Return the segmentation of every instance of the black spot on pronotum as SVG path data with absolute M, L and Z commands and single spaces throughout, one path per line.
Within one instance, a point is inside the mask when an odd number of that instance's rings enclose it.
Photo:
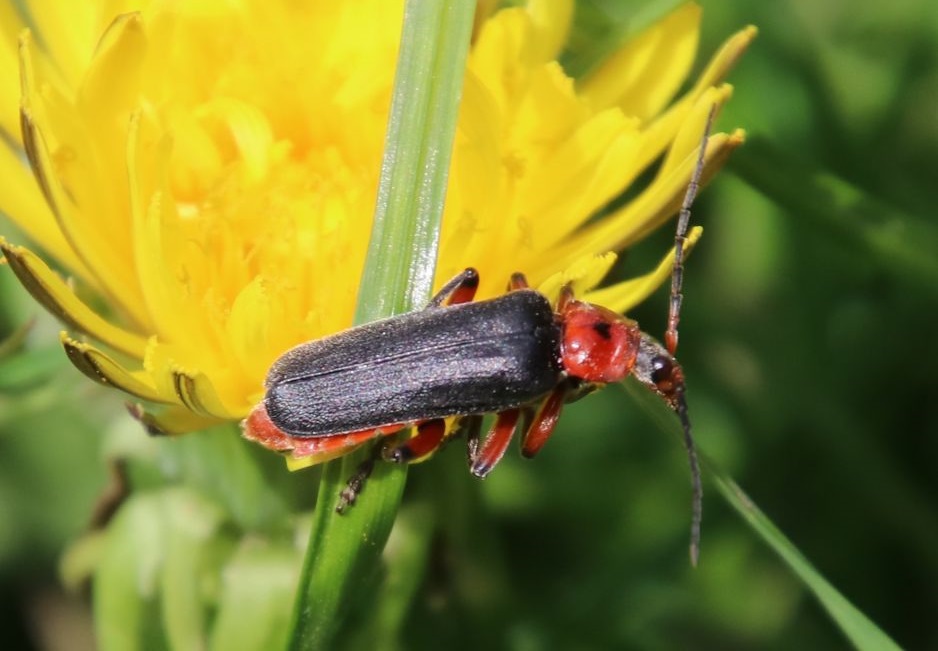
M 602 321 L 596 321 L 592 326 L 595 332 L 605 339 L 610 339 L 611 335 L 611 326 L 608 322 Z

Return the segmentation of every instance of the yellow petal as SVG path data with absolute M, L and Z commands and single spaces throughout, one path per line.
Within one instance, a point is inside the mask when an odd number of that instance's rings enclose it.
M 53 215 L 49 209 L 32 173 L 24 163 L 21 152 L 15 151 L 6 143 L 0 143 L 0 179 L 3 179 L 3 192 L 0 192 L 0 212 L 8 216 L 32 240 L 41 244 L 42 248 L 53 256 L 83 281 L 96 288 L 93 276 L 75 254 L 70 245 L 63 236 Z
M 642 193 L 622 208 L 592 225 L 578 232 L 564 244 L 558 247 L 558 253 L 553 263 L 562 267 L 604 246 L 614 249 L 625 248 L 659 226 L 678 210 L 696 163 L 697 152 L 693 150 L 680 159 L 680 164 L 670 166 L 665 174 L 659 174 Z M 702 182 L 706 182 L 722 164 L 731 151 L 741 144 L 744 138 L 743 132 L 737 131 L 731 137 L 724 134 L 713 134 L 709 139 Z M 728 94 L 717 89 L 711 89 L 698 100 L 707 112 L 711 104 L 724 102 Z M 693 114 L 692 127 L 698 129 L 698 141 L 702 136 L 706 115 L 702 112 Z M 704 116 L 697 121 L 698 114 Z M 687 138 L 681 144 L 686 144 Z
M 171 343 L 189 343 L 189 350 L 195 353 L 195 359 L 182 355 L 197 368 L 217 350 L 211 347 L 221 345 L 212 330 L 208 317 L 210 312 L 189 287 L 191 269 L 186 269 L 179 261 L 198 244 L 186 240 L 184 233 L 175 226 L 180 223 L 177 205 L 166 188 L 171 145 L 169 138 L 145 132 L 139 113 L 133 115 L 129 126 L 126 158 L 129 171 L 129 186 L 133 257 L 136 261 L 136 273 L 141 287 L 146 287 L 143 297 L 147 321 L 168 341 L 172 333 L 184 333 L 185 340 Z
M 75 296 L 71 289 L 36 255 L 23 247 L 11 245 L 0 237 L 0 246 L 11 268 L 25 288 L 43 307 L 72 329 L 85 334 L 91 338 L 111 348 L 138 359 L 143 359 L 146 343 L 143 338 L 115 326 L 100 317 Z
M 717 53 L 712 57 L 710 62 L 696 82 L 691 96 L 695 97 L 709 87 L 714 86 L 722 82 L 748 47 L 758 34 L 758 30 L 755 26 L 749 25 L 736 33 L 725 42 Z
M 473 30 L 472 41 L 474 42 L 478 36 L 478 34 L 482 27 L 488 20 L 492 14 L 498 7 L 500 0 L 477 0 L 476 8 L 473 25 Z
M 557 58 L 567 40 L 572 20 L 574 7 L 573 0 L 527 0 L 526 9 L 535 26 L 536 36 L 532 45 L 535 52 L 534 56 L 536 61 L 547 61 Z
M 694 156 L 699 152 L 699 147 L 712 109 L 713 112 L 713 124 L 716 124 L 723 106 L 730 99 L 732 92 L 732 87 L 727 84 L 706 90 L 689 109 L 676 133 L 672 138 L 670 147 L 656 175 L 658 177 L 664 177 L 672 173 L 675 168 L 689 157 Z
M 11 141 L 15 138 L 19 130 L 19 116 L 18 111 L 20 88 L 19 74 L 17 60 L 16 39 L 23 26 L 22 22 L 16 8 L 16 3 L 3 1 L 0 5 L 0 128 Z
M 218 420 L 214 418 L 201 416 L 183 407 L 171 407 L 149 410 L 138 404 L 128 404 L 128 412 L 144 426 L 148 433 L 152 435 L 177 435 L 202 430 L 218 425 Z
M 291 471 L 297 471 L 335 459 L 350 453 L 353 449 L 340 449 L 329 452 L 299 457 L 295 457 L 288 453 L 284 457 L 287 468 Z
M 542 158 L 536 168 L 525 180 L 523 192 L 519 192 L 519 198 L 533 222 L 532 246 L 540 250 L 560 240 L 582 224 L 585 219 L 621 192 L 628 180 L 640 170 L 631 169 L 629 152 L 636 149 L 636 139 L 633 124 L 616 109 L 611 109 L 598 114 L 586 122 L 559 147 Z M 611 159 L 624 164 L 617 179 L 607 163 Z M 597 167 L 604 173 L 598 175 Z
M 63 187 L 57 168 L 57 163 L 50 150 L 41 125 L 47 123 L 44 109 L 56 106 L 40 97 L 33 73 L 30 38 L 27 32 L 21 37 L 20 58 L 23 93 L 21 120 L 25 150 L 46 200 L 71 247 L 94 276 L 98 284 L 110 297 L 113 303 L 121 307 L 140 324 L 143 313 L 139 289 L 133 280 L 132 260 L 113 247 L 106 236 L 111 234 L 108 229 L 100 230 L 101 224 L 81 219 L 82 213 L 72 200 L 70 193 Z M 60 128 L 69 122 L 74 122 L 75 117 L 63 109 L 55 108 L 56 113 L 61 116 L 56 123 Z M 75 155 L 76 150 L 70 148 L 60 153 L 59 158 Z M 94 184 L 91 188 L 85 187 L 86 192 L 94 191 L 100 193 L 100 184 Z M 84 167 L 72 165 L 77 169 Z
M 178 360 L 187 359 L 186 350 L 174 345 L 159 342 L 155 336 L 149 340 L 143 363 L 144 370 L 148 373 L 159 395 L 181 404 L 201 417 L 224 419 L 232 419 L 244 417 L 251 405 L 226 405 L 219 396 L 211 378 L 198 369 L 184 366 Z
M 54 61 L 66 84 L 72 88 L 76 87 L 91 58 L 101 27 L 97 19 L 100 9 L 98 2 L 71 2 L 64 5 L 37 0 L 27 2 L 30 19 L 50 60 Z
M 92 379 L 107 386 L 112 386 L 141 399 L 153 402 L 168 402 L 167 397 L 159 394 L 146 375 L 142 373 L 129 371 L 113 359 L 89 344 L 76 341 L 63 331 L 60 335 L 60 339 L 69 359 L 77 369 Z
M 756 36 L 757 30 L 750 26 L 737 33 L 727 41 L 717 54 L 713 57 L 702 75 L 695 84 L 693 88 L 653 120 L 643 131 L 642 146 L 636 154 L 635 164 L 644 168 L 661 155 L 685 120 L 688 113 L 706 91 L 721 83 L 748 45 Z M 727 100 L 732 89 L 728 84 L 718 87 L 723 103 Z
M 686 78 L 696 54 L 702 9 L 694 3 L 687 3 L 647 28 L 607 59 L 580 84 L 580 89 L 597 109 L 617 105 L 628 115 L 639 117 L 643 122 L 658 114 L 672 98 Z
M 141 82 L 139 72 L 146 54 L 147 42 L 141 16 L 138 12 L 118 16 L 101 37 L 95 51 L 95 55 L 83 77 L 76 99 L 76 105 L 86 118 L 89 128 L 102 135 L 116 132 L 111 123 L 115 121 L 126 122 L 127 117 L 137 101 Z M 113 160 L 120 157 L 115 157 L 117 143 L 107 143 L 111 151 L 105 154 Z M 123 129 L 116 131 L 117 135 L 123 135 Z M 118 152 L 123 155 L 123 147 Z
M 222 403 L 214 387 L 211 379 L 204 373 L 197 371 L 178 368 L 172 371 L 172 381 L 177 396 L 187 408 L 199 415 L 208 416 L 224 419 L 234 419 L 245 416 L 247 412 L 235 413 Z
M 646 299 L 660 287 L 671 275 L 673 269 L 674 255 L 673 247 L 653 271 L 647 274 L 603 288 L 590 291 L 582 298 L 586 301 L 601 305 L 619 313 L 628 313 L 632 308 Z M 695 225 L 688 233 L 684 251 L 685 260 L 696 244 L 703 232 L 703 228 Z
M 562 287 L 569 284 L 575 296 L 581 296 L 600 283 L 603 278 L 607 275 L 617 259 L 616 253 L 609 252 L 605 254 L 592 256 L 577 261 L 568 268 L 551 275 L 537 286 L 538 290 L 554 301 L 559 295 Z
M 232 344 L 232 362 L 238 364 L 243 370 L 240 376 L 249 378 L 264 377 L 274 359 L 266 357 L 272 351 L 288 349 L 293 342 L 285 338 L 274 344 L 268 344 L 283 333 L 277 327 L 283 311 L 270 297 L 261 278 L 257 277 L 239 293 L 232 306 L 225 325 L 227 335 Z M 250 393 L 250 387 L 242 387 L 240 394 Z M 258 392 L 261 387 L 254 387 Z

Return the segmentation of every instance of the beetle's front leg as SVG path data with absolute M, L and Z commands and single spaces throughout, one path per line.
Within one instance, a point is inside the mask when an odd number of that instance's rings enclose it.
M 516 272 L 511 275 L 507 288 L 508 291 L 513 291 L 523 289 L 527 289 L 530 287 L 525 275 L 520 272 Z
M 448 282 L 428 303 L 427 308 L 441 307 L 445 303 L 449 305 L 453 305 L 471 302 L 474 298 L 479 282 L 479 275 L 477 270 L 471 267 L 466 269 Z

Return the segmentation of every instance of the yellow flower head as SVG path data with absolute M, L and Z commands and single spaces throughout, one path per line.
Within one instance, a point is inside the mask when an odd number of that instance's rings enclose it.
M 350 326 L 373 213 L 402 16 L 402 1 L 303 3 L 251 0 L 80 2 L 57 11 L 27 0 L 0 8 L 0 123 L 7 137 L 0 146 L 1 208 L 44 254 L 0 240 L 9 265 L 31 293 L 69 327 L 62 337 L 69 358 L 83 373 L 160 407 L 148 421 L 166 431 L 181 432 L 244 416 L 260 398 L 266 369 L 284 349 Z M 755 33 L 751 27 L 730 38 L 688 93 L 672 101 L 688 72 L 696 50 L 700 8 L 688 3 L 635 37 L 583 80 L 570 79 L 556 61 L 570 27 L 571 1 L 532 2 L 525 7 L 480 13 L 468 65 L 444 217 L 438 275 L 441 282 L 469 264 L 482 272 L 481 298 L 499 294 L 511 272 L 520 270 L 549 294 L 570 279 L 583 291 L 596 285 L 615 258 L 606 252 L 625 248 L 674 215 L 690 176 L 708 109 L 730 97 L 723 77 Z M 669 272 L 667 259 L 648 276 L 586 294 L 586 298 L 622 312 L 649 294 Z M 652 182 L 625 206 L 584 225 L 651 165 L 661 160 Z M 704 175 L 710 176 L 743 136 L 740 132 L 711 136 Z M 51 259 L 73 279 L 66 282 L 44 262 Z

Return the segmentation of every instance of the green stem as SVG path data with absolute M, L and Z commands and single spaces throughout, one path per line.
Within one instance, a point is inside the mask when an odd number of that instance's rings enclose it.
M 462 0 L 407 0 L 404 23 L 372 234 L 356 312 L 356 324 L 412 310 L 424 305 L 432 289 L 441 216 L 475 3 Z M 341 517 L 335 513 L 336 498 L 369 451 L 365 450 L 325 465 L 294 613 L 291 649 L 332 649 L 343 621 L 366 604 L 379 576 L 381 555 L 401 500 L 407 468 L 378 463 L 356 505 Z

